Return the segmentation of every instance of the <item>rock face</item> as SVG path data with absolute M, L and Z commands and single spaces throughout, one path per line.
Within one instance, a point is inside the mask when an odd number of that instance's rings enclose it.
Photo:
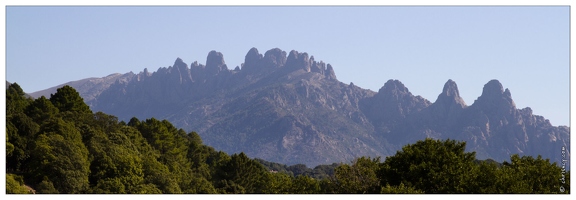
M 80 92 L 94 111 L 101 111 L 118 116 L 122 120 L 129 121 L 133 116 L 141 119 L 153 117 L 168 120 L 187 131 L 197 131 L 206 144 L 229 153 L 245 152 L 249 156 L 286 164 L 304 163 L 309 166 L 338 162 L 348 162 L 358 156 L 391 156 L 404 145 L 429 137 L 440 139 L 454 139 L 466 141 L 468 150 L 477 152 L 477 157 L 481 159 L 491 158 L 500 162 L 509 159 L 510 155 L 515 153 L 534 156 L 541 155 L 559 163 L 561 146 L 569 147 L 569 128 L 564 126 L 554 127 L 545 118 L 533 114 L 530 108 L 517 109 L 511 96 L 511 92 L 496 80 L 491 80 L 484 86 L 482 95 L 469 107 L 459 95 L 457 84 L 448 79 L 434 103 L 411 93 L 405 85 L 398 80 L 388 80 L 377 93 L 338 81 L 332 66 L 304 53 L 293 50 L 288 53 L 277 48 L 269 50 L 263 55 L 255 48 L 251 48 L 246 55 L 244 63 L 233 70 L 228 69 L 220 52 L 210 51 L 204 65 L 193 62 L 189 66 L 179 58 L 169 67 L 163 67 L 152 73 L 146 69 L 138 74 L 115 75 L 116 79 L 106 87 L 101 87 L 94 93 Z

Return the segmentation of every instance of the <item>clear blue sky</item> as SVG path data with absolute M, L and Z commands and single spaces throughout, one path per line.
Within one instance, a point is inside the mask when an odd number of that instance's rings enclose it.
M 6 7 L 6 79 L 21 85 L 26 92 L 33 92 L 71 81 L 91 77 L 101 77 L 114 73 L 141 72 L 145 67 L 154 72 L 160 67 L 168 67 L 179 57 L 189 64 L 194 61 L 205 64 L 208 52 L 212 50 L 222 52 L 229 69 L 239 66 L 250 48 L 255 47 L 263 54 L 269 49 L 277 47 L 287 52 L 294 50 L 304 52 L 332 65 L 340 81 L 376 91 L 389 79 L 399 79 L 413 93 L 434 102 L 448 78 L 455 81 L 465 102 L 470 106 L 481 93 L 483 85 L 492 79 L 498 79 L 505 88 L 509 88 L 518 108 L 531 107 L 535 113 L 549 119 L 553 125 L 569 125 L 569 7 L 378 7 Z

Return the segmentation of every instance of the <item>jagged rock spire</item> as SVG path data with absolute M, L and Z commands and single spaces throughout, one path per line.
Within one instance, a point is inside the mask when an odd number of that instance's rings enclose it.
M 274 48 L 267 51 L 264 56 L 264 61 L 266 66 L 274 66 L 281 67 L 285 65 L 287 60 L 287 53 L 278 48 Z
M 207 57 L 206 66 L 207 74 L 210 75 L 215 75 L 221 72 L 222 71 L 228 70 L 226 65 L 224 61 L 223 54 L 219 52 L 217 52 L 213 50 L 214 51 L 210 51 Z
M 408 89 L 405 87 L 403 83 L 398 80 L 389 79 L 379 91 L 378 93 L 388 94 L 405 93 L 409 93 Z
M 493 115 L 504 112 L 513 112 L 516 108 L 514 101 L 512 99 L 511 94 L 509 89 L 504 90 L 502 84 L 498 80 L 494 79 L 485 84 L 484 86 L 482 94 L 473 104 L 477 106 L 482 109 L 486 113 Z
M 246 54 L 244 63 L 243 68 L 255 68 L 259 63 L 263 56 L 259 53 L 257 49 L 253 47 L 254 48 L 251 48 L 247 54 Z
M 460 97 L 459 92 L 457 85 L 453 80 L 449 79 L 445 84 L 443 88 L 443 92 L 439 95 L 435 103 L 440 103 L 444 105 L 450 105 L 454 104 L 459 106 L 462 108 L 466 107 L 464 100 Z

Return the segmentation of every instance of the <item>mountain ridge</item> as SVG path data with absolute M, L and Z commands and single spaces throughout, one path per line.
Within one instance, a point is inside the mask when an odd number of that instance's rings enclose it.
M 188 131 L 197 131 L 207 144 L 230 153 L 244 152 L 248 155 L 286 164 L 304 163 L 308 165 L 328 164 L 335 162 L 346 162 L 360 156 L 384 156 L 391 155 L 405 144 L 427 137 L 439 139 L 459 139 L 468 142 L 468 150 L 477 151 L 480 159 L 490 158 L 499 161 L 507 160 L 510 154 L 517 153 L 530 155 L 542 153 L 558 163 L 560 154 L 553 150 L 569 145 L 569 128 L 565 126 L 554 127 L 543 116 L 533 115 L 530 108 L 517 109 L 512 99 L 510 90 L 504 88 L 498 80 L 491 80 L 484 85 L 482 95 L 468 106 L 459 95 L 457 84 L 448 79 L 434 103 L 420 96 L 414 96 L 400 80 L 389 80 L 376 92 L 338 81 L 333 67 L 305 53 L 293 50 L 288 53 L 277 48 L 266 51 L 263 56 L 256 48 L 251 48 L 245 56 L 245 61 L 241 66 L 231 70 L 226 67 L 223 54 L 210 50 L 205 65 L 194 62 L 189 65 L 178 57 L 171 67 L 162 67 L 152 74 L 146 69 L 138 74 L 126 73 L 102 90 L 93 98 L 84 97 L 86 102 L 95 110 L 113 114 L 126 121 L 135 116 L 141 119 L 153 117 L 167 119 Z

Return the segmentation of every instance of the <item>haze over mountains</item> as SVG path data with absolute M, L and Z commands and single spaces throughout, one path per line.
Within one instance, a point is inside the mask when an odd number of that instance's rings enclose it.
M 438 98 L 432 102 L 419 96 L 414 96 L 400 80 L 388 80 L 378 92 L 365 89 L 338 81 L 333 67 L 308 55 L 293 50 L 288 53 L 277 48 L 269 50 L 262 55 L 256 48 L 251 48 L 247 54 L 241 67 L 230 70 L 226 65 L 222 54 L 215 51 L 209 52 L 205 65 L 195 62 L 188 64 L 178 58 L 172 66 L 160 68 L 154 72 L 144 71 L 139 73 L 113 74 L 106 77 L 85 79 L 66 83 L 77 90 L 93 111 L 100 111 L 117 116 L 120 120 L 129 121 L 131 117 L 167 119 L 178 127 L 197 132 L 208 146 L 231 153 L 244 152 L 249 156 L 291 165 L 301 163 L 311 166 L 336 162 L 348 162 L 359 156 L 391 156 L 404 145 L 429 137 L 440 139 L 446 138 L 467 141 L 467 151 L 476 151 L 479 159 L 490 158 L 500 162 L 508 160 L 511 154 L 542 156 L 561 164 L 561 150 L 563 146 L 569 148 L 569 128 L 565 126 L 553 126 L 542 116 L 534 115 L 529 107 L 520 109 L 516 108 L 510 91 L 504 88 L 498 80 L 487 80 L 480 97 L 468 106 L 459 95 L 457 84 L 449 79 L 439 92 Z M 57 86 L 46 90 L 30 93 L 32 97 L 47 96 L 61 86 Z

